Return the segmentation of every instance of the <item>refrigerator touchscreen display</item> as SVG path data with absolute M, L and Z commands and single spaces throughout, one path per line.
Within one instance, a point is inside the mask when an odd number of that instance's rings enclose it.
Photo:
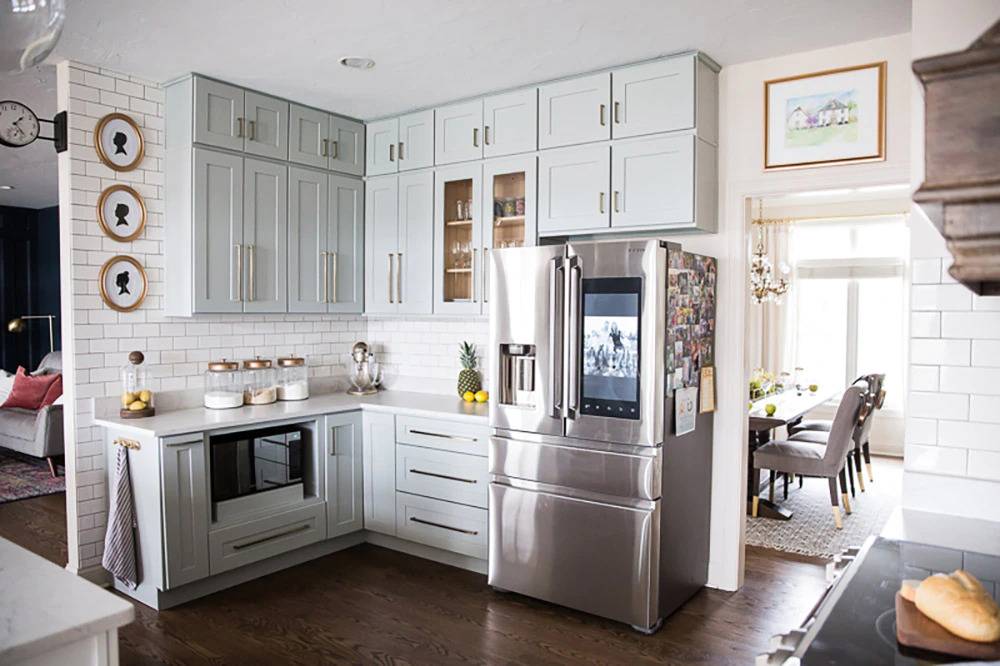
M 582 363 L 582 397 L 580 410 L 583 414 L 639 420 L 640 314 L 642 278 L 602 278 L 583 280 Z

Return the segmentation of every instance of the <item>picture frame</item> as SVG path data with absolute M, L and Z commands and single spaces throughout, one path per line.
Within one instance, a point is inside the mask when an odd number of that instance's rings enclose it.
M 94 130 L 93 137 L 95 148 L 102 163 L 115 171 L 124 172 L 134 170 L 141 162 L 144 156 L 144 139 L 141 130 L 135 120 L 125 114 L 116 112 L 105 115 L 99 119 Z
M 97 203 L 97 218 L 102 229 L 108 237 L 119 242 L 129 242 L 139 237 L 143 232 L 147 218 L 147 211 L 143 197 L 131 186 L 119 183 L 111 186 L 103 190 Z
M 764 81 L 764 171 L 880 161 L 886 160 L 886 82 L 887 62 L 881 61 Z
M 102 266 L 99 277 L 99 287 L 101 298 L 108 307 L 118 312 L 129 312 L 138 309 L 146 297 L 148 286 L 148 279 L 145 271 L 141 264 L 135 258 L 125 255 L 116 255 L 110 259 Z M 140 280 L 140 284 L 135 283 L 136 279 Z

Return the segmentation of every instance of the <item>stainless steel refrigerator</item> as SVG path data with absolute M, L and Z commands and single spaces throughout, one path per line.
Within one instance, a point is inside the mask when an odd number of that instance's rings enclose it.
M 702 368 L 714 366 L 716 260 L 684 252 L 678 244 L 652 240 L 589 242 L 493 251 L 490 273 L 490 374 L 496 386 L 490 403 L 489 584 L 497 589 L 515 592 L 623 622 L 648 634 L 705 584 L 708 566 L 711 480 L 712 412 L 699 410 L 699 400 L 685 400 L 684 411 L 695 414 L 694 431 L 676 435 L 674 390 L 699 385 Z

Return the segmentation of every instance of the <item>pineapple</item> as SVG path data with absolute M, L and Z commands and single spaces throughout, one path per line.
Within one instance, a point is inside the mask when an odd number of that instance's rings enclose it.
M 457 392 L 460 397 L 467 392 L 475 393 L 481 389 L 481 378 L 480 374 L 476 369 L 478 358 L 474 345 L 468 342 L 462 342 L 460 349 L 460 360 L 463 369 L 459 373 L 457 383 Z

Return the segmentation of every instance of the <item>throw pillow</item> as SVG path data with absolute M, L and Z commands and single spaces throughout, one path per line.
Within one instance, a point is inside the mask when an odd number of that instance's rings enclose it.
M 13 385 L 14 375 L 4 370 L 0 370 L 0 405 L 6 400 L 10 393 Z
M 62 376 L 61 373 L 55 373 L 56 378 L 49 387 L 40 404 L 40 408 L 51 405 L 56 402 L 56 400 L 62 396 L 63 390 Z
M 34 376 L 28 375 L 23 367 L 19 367 L 15 376 L 12 391 L 0 408 L 19 408 L 37 410 L 50 387 L 62 375 L 48 375 Z

